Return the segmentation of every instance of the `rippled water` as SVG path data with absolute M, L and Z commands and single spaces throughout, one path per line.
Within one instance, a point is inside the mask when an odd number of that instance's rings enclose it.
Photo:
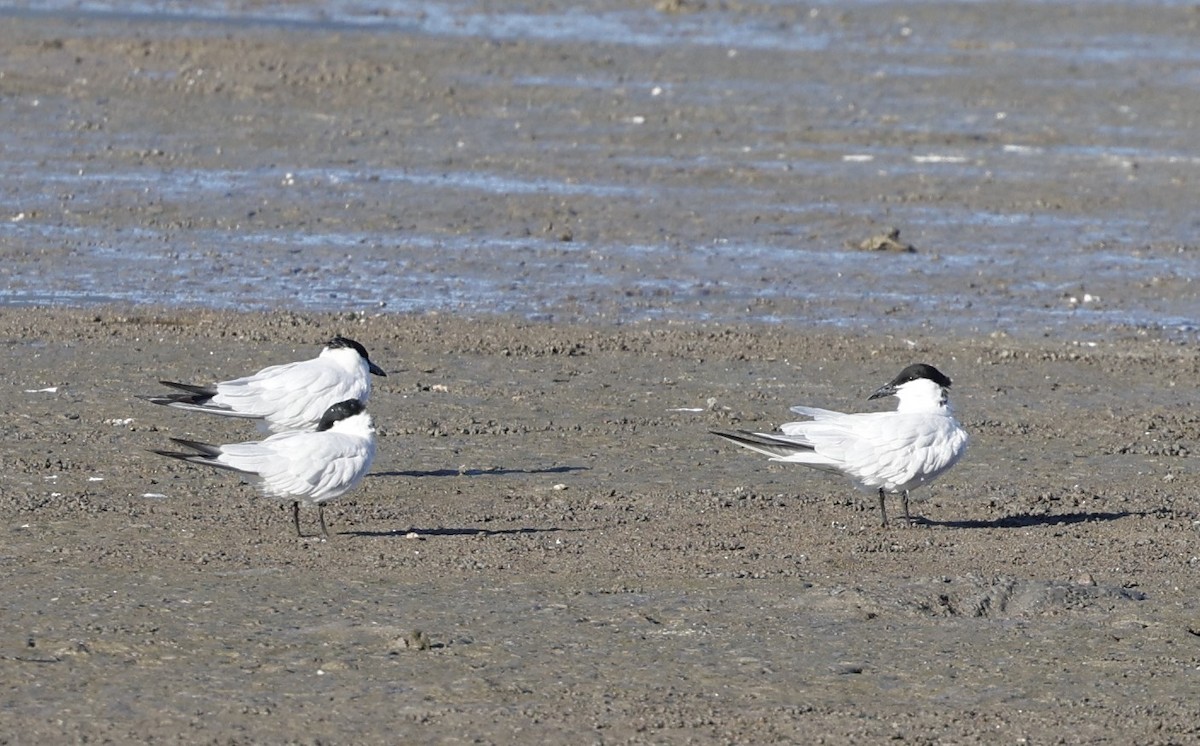
M 518 96 L 524 90 L 602 93 L 620 88 L 632 103 L 628 111 L 570 129 L 548 121 L 526 155 L 531 164 L 545 151 L 591 159 L 592 167 L 508 168 L 478 143 L 481 157 L 438 165 L 316 164 L 278 149 L 272 162 L 246 164 L 203 158 L 190 165 L 115 167 L 97 156 L 105 146 L 132 147 L 117 131 L 80 153 L 78 130 L 47 128 L 44 123 L 72 119 L 78 103 L 13 87 L 0 111 L 0 161 L 8 207 L 0 228 L 7 268 L 0 275 L 0 304 L 129 302 L 228 307 L 510 313 L 547 319 L 690 319 L 987 332 L 1096 334 L 1116 326 L 1191 337 L 1200 321 L 1195 282 L 1200 266 L 1194 199 L 1200 159 L 1195 143 L 1200 47 L 1174 17 L 1188 18 L 1186 3 L 1075 4 L 1031 1 L 1001 4 L 841 2 L 692 5 L 688 12 L 666 13 L 649 4 L 591 12 L 535 3 L 445 2 L 234 3 L 226 2 L 54 2 L 15 4 L 3 12 L 13 18 L 71 18 L 80 34 L 105 33 L 103 22 L 149 23 L 147 34 L 361 33 L 590 48 L 602 57 L 626 46 L 670 58 L 701 47 L 716 58 L 760 55 L 798 69 L 714 67 L 710 74 L 629 80 L 606 72 L 496 71 L 483 81 Z M 423 202 L 446 206 L 498 199 L 585 200 L 628 230 L 599 230 L 566 239 L 555 231 L 516 234 L 509 226 L 395 230 L 377 220 L 354 220 L 354 205 Z M 668 113 L 703 106 L 747 113 L 707 145 L 606 149 L 601 142 L 646 124 L 662 104 Z M 339 219 L 328 225 L 267 227 L 252 220 L 189 228 L 187 216 L 232 201 L 259 204 Z M 169 201 L 178 219 L 172 229 L 87 220 L 122 199 Z M 891 225 L 919 249 L 913 254 L 861 252 L 853 244 Z M 475 129 L 513 124 L 506 111 Z M 178 68 L 137 72 L 171 80 Z

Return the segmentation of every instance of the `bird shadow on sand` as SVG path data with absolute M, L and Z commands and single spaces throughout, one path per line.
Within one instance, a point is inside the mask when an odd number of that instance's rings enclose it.
M 558 466 L 540 469 L 498 468 L 492 469 L 441 469 L 426 471 L 413 470 L 377 472 L 368 474 L 366 478 L 383 477 L 412 477 L 416 478 L 433 477 L 478 476 L 500 476 L 516 474 L 530 475 L 545 474 L 563 474 L 589 470 L 589 467 L 577 466 Z
M 340 535 L 374 538 L 413 538 L 467 536 L 494 536 L 578 532 L 592 530 L 585 528 L 536 528 L 528 527 L 505 529 L 485 529 L 465 527 L 440 527 L 427 529 L 415 528 L 399 529 L 388 531 L 354 531 L 340 532 Z
M 991 520 L 936 521 L 922 517 L 914 517 L 912 523 L 916 526 L 936 526 L 949 528 L 970 529 L 1005 528 L 1019 528 L 1043 526 L 1066 525 L 1091 522 L 1105 522 L 1118 520 L 1140 514 L 1132 511 L 1119 511 L 1117 512 L 1086 512 L 1059 514 L 1044 514 L 1040 515 L 1026 514 L 1011 515 Z

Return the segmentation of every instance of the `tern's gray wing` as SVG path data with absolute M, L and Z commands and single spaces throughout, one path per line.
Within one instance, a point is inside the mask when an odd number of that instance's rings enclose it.
M 374 456 L 374 444 L 368 439 L 328 431 L 285 433 L 273 436 L 263 441 L 222 446 L 221 461 L 238 470 L 256 473 L 262 489 L 267 496 L 296 499 L 310 503 L 318 503 L 338 496 L 351 489 L 366 472 Z
M 790 408 L 792 412 L 818 420 L 834 419 L 847 416 L 844 413 L 825 409 L 798 405 Z
M 370 384 L 368 375 L 349 375 L 346 370 L 320 358 L 267 368 L 254 375 L 217 384 L 218 393 L 212 400 L 235 411 L 252 413 L 269 421 L 274 431 L 313 429 L 329 406 L 348 399 L 365 400 Z
M 890 491 L 906 489 L 915 484 L 932 479 L 950 467 L 961 454 L 966 436 L 951 418 L 938 415 L 877 412 L 852 414 L 788 424 L 780 427 L 789 437 L 812 445 L 812 454 L 796 454 L 785 460 L 837 470 L 852 478 L 864 489 L 882 487 Z

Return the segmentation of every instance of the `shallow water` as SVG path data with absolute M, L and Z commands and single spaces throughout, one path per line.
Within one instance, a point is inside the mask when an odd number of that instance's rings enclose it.
M 1200 157 L 1194 147 L 1200 62 L 1194 15 L 1184 3 L 1073 4 L 1045 2 L 987 4 L 757 3 L 731 10 L 702 3 L 671 13 L 641 4 L 590 14 L 549 2 L 505 5 L 450 1 L 374 3 L 37 3 L 2 11 L 23 24 L 62 24 L 92 52 L 111 40 L 114 52 L 93 68 L 62 71 L 68 89 L 38 88 L 44 49 L 12 58 L 0 127 L 7 216 L 0 223 L 0 305 L 142 303 L 242 309 L 498 312 L 545 319 L 764 321 L 914 332 L 1044 334 L 1090 338 L 1127 330 L 1191 338 L 1200 322 L 1195 284 L 1200 267 L 1194 200 Z M 387 107 L 371 98 L 373 80 L 351 81 L 327 109 L 263 100 L 260 111 L 205 85 L 214 77 L 237 83 L 247 70 L 127 57 L 123 43 L 162 37 L 204 44 L 222 37 L 274 44 L 282 38 L 462 50 L 460 68 L 420 70 L 434 95 L 424 122 L 400 100 Z M 161 112 L 136 115 L 155 95 L 195 84 L 212 122 Z M 891 226 L 917 253 L 865 253 L 854 246 Z M 271 139 L 253 121 L 274 114 L 283 133 Z M 323 79 L 315 72 L 306 83 L 319 96 Z

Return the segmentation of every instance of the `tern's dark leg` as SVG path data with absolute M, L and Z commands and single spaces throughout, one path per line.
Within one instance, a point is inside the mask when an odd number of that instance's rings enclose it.
M 885 490 L 881 487 L 878 493 L 878 503 L 881 515 L 882 522 L 882 526 L 886 527 L 888 523 L 887 518 L 885 504 Z
M 902 500 L 904 515 L 907 522 L 911 523 L 911 518 L 909 512 L 909 491 L 904 489 Z
M 318 504 L 318 512 L 320 527 L 324 538 L 328 539 L 329 535 L 323 516 L 323 504 Z
M 293 515 L 297 536 L 303 538 L 300 528 L 299 521 L 299 502 L 297 501 L 293 503 Z

